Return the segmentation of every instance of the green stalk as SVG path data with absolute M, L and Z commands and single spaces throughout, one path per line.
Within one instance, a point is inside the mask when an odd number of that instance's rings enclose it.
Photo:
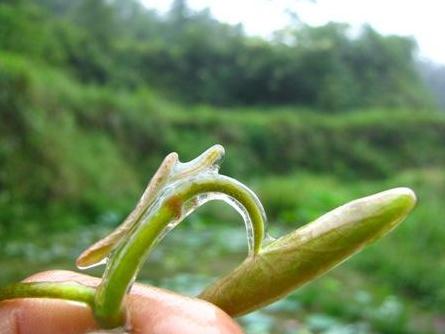
M 183 218 L 183 205 L 200 194 L 213 193 L 224 193 L 235 199 L 244 206 L 252 221 L 253 227 L 253 254 L 259 254 L 264 234 L 264 213 L 261 205 L 253 192 L 237 181 L 228 177 L 217 175 L 209 175 L 197 178 L 186 180 L 173 189 L 172 194 L 167 194 L 160 204 L 146 217 L 146 221 L 137 225 L 127 238 L 120 243 L 110 259 L 95 298 L 95 317 L 104 328 L 111 328 L 122 326 L 125 321 L 125 315 L 123 309 L 123 300 L 139 269 L 162 233 L 169 223 L 175 223 Z
M 0 289 L 0 301 L 8 299 L 27 298 L 51 298 L 67 300 L 84 303 L 93 308 L 96 289 L 74 282 L 32 282 L 30 283 L 17 283 L 1 288 Z
M 207 288 L 199 297 L 215 304 L 233 316 L 241 315 L 273 302 L 296 288 L 328 271 L 368 244 L 380 238 L 402 222 L 414 206 L 416 199 L 413 192 L 406 188 L 397 188 L 351 202 L 326 214 L 315 221 L 263 247 L 265 216 L 261 203 L 251 190 L 234 179 L 220 175 L 212 168 L 223 153 L 222 147 L 215 146 L 180 170 L 180 180 L 173 180 L 168 184 L 158 184 L 163 176 L 170 175 L 171 169 L 162 169 L 158 178 L 154 178 L 154 187 L 158 186 L 156 197 L 147 208 L 136 209 L 137 214 L 110 257 L 101 284 L 96 289 L 73 282 L 18 283 L 0 289 L 0 300 L 19 298 L 54 298 L 80 302 L 90 305 L 99 324 L 106 329 L 121 327 L 125 324 L 124 299 L 140 268 L 152 249 L 169 230 L 185 218 L 187 214 L 200 204 L 200 195 L 215 193 L 227 195 L 243 207 L 252 225 L 252 236 L 249 230 L 249 256 L 239 267 Z M 96 259 L 87 253 L 85 262 Z M 99 251 L 103 246 L 108 247 L 108 243 L 99 243 Z
M 246 259 L 239 267 L 204 290 L 199 297 L 217 305 L 231 316 L 239 316 L 271 303 L 287 294 L 293 290 L 323 274 L 345 260 L 368 244 L 380 238 L 394 228 L 405 219 L 414 206 L 416 201 L 415 194 L 408 188 L 397 188 L 353 201 L 324 215 L 310 224 L 306 225 L 266 246 L 257 256 Z

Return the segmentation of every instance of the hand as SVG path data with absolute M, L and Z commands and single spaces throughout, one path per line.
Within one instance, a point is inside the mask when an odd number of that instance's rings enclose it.
M 225 313 L 214 305 L 199 299 L 182 296 L 162 289 L 139 284 L 135 284 L 131 291 L 127 305 L 133 333 L 144 334 L 210 334 L 214 333 L 223 334 L 242 334 L 240 327 Z M 0 333 L 5 334 L 83 334 L 97 329 L 92 313 L 88 306 L 54 299 L 17 299 L 0 303 Z M 96 286 L 100 279 L 68 271 L 51 271 L 37 274 L 30 277 L 25 281 L 76 281 L 91 286 Z

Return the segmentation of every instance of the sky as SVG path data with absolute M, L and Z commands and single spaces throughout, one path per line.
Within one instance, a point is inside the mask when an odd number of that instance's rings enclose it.
M 242 23 L 246 32 L 251 35 L 259 35 L 267 38 L 276 30 L 284 27 L 292 21 L 287 13 L 289 10 L 296 13 L 302 22 L 312 25 L 321 25 L 331 21 L 348 23 L 355 29 L 366 23 L 370 24 L 374 29 L 383 34 L 394 34 L 414 37 L 417 41 L 419 49 L 419 56 L 445 65 L 445 25 L 444 10 L 445 4 L 440 0 L 290 0 L 188 0 L 188 5 L 192 8 L 198 10 L 208 7 L 214 17 L 221 21 L 233 24 Z M 168 0 L 141 0 L 147 7 L 156 9 L 162 13 L 168 10 L 172 1 Z

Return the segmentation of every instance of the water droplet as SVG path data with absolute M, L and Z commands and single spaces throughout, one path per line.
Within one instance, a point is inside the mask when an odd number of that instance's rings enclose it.
M 193 211 L 198 207 L 210 201 L 218 200 L 226 203 L 235 209 L 241 216 L 244 222 L 246 230 L 247 236 L 249 255 L 253 254 L 254 235 L 253 230 L 253 224 L 249 215 L 247 211 L 243 205 L 238 201 L 227 194 L 214 192 L 209 192 L 196 197 L 196 207 L 187 214 L 189 214 Z
M 265 235 L 263 242 L 264 246 L 266 246 L 271 243 L 275 241 L 277 238 L 274 237 L 267 232 Z

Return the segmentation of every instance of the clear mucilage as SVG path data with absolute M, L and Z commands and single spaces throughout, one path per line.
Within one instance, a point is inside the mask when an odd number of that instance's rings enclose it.
M 231 178 L 219 174 L 220 164 L 223 160 L 224 150 L 222 146 L 216 145 L 198 157 L 190 162 L 182 163 L 177 159 L 175 163 L 168 171 L 168 175 L 163 175 L 165 180 L 160 188 L 156 189 L 155 198 L 151 199 L 144 193 L 140 201 L 151 200 L 151 203 L 133 227 L 129 230 L 128 235 L 119 242 L 124 243 L 128 242 L 130 238 L 134 237 L 133 233 L 137 230 L 138 226 L 152 223 L 153 217 L 167 200 L 173 196 L 185 185 L 204 180 L 225 180 L 248 192 L 250 198 L 254 201 L 256 206 L 260 209 L 263 222 L 266 222 L 266 216 L 261 203 L 255 194 L 249 189 L 241 183 Z M 244 222 L 246 230 L 248 247 L 248 256 L 254 255 L 254 225 L 246 207 L 233 197 L 224 192 L 202 192 L 182 203 L 180 210 L 180 214 L 170 221 L 165 226 L 148 249 L 140 266 L 142 265 L 153 246 L 161 241 L 166 235 L 189 215 L 201 206 L 210 201 L 216 200 L 225 202 L 235 209 L 241 216 Z M 111 331 L 101 331 L 93 333 L 130 333 L 129 326 L 125 328 L 115 329 Z M 107 257 L 92 266 L 107 263 L 114 254 L 113 250 Z M 131 283 L 128 288 L 130 290 L 140 268 L 138 268 L 135 273 Z M 104 277 L 104 281 L 107 276 L 108 265 Z M 127 316 L 127 326 L 129 324 Z

